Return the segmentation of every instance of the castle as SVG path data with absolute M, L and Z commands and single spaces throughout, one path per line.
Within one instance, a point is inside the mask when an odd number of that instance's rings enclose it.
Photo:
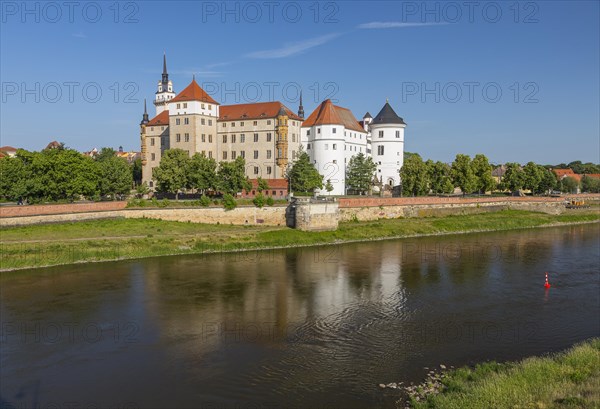
M 288 168 L 294 161 L 301 150 L 307 152 L 316 168 L 333 187 L 332 195 L 346 195 L 345 168 L 351 157 L 359 153 L 372 157 L 377 166 L 376 177 L 378 182 L 389 190 L 400 183 L 398 171 L 403 163 L 404 141 L 404 129 L 406 125 L 387 102 L 374 119 L 368 112 L 359 123 L 350 110 L 335 105 L 329 100 L 324 100 L 305 120 L 301 94 L 297 115 L 279 101 L 228 105 L 221 105 L 203 90 L 193 78 L 191 83 L 180 92 L 175 94 L 172 82 L 169 78 L 165 55 L 163 59 L 162 78 L 158 83 L 154 101 L 156 115 L 150 120 L 144 101 L 144 112 L 140 127 L 142 166 L 142 180 L 152 189 L 156 188 L 152 176 L 152 170 L 160 164 L 161 156 L 165 150 L 179 148 L 191 154 L 200 153 L 219 161 L 229 161 L 241 157 L 245 159 L 247 177 L 253 179 L 261 177 L 269 182 L 284 179 Z

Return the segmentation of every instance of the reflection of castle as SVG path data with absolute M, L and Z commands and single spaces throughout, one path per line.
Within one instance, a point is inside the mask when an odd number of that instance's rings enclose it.
M 297 154 L 302 148 L 308 153 L 318 170 L 334 187 L 332 194 L 346 194 L 345 166 L 353 155 L 361 153 L 372 157 L 377 166 L 376 177 L 380 183 L 392 187 L 399 184 L 399 170 L 403 163 L 404 133 L 405 124 L 387 102 L 374 119 L 367 113 L 359 123 L 350 110 L 332 104 L 330 100 L 323 101 L 305 121 L 301 93 L 298 114 L 294 113 L 279 101 L 230 105 L 221 105 L 203 90 L 194 79 L 190 84 L 177 94 L 168 75 L 165 56 L 163 61 L 163 73 L 157 87 L 154 103 L 157 115 L 150 120 L 145 104 L 140 129 L 143 171 L 142 180 L 153 188 L 152 169 L 159 165 L 164 150 L 178 148 L 187 151 L 190 155 L 200 153 L 219 161 L 229 161 L 241 157 L 245 159 L 248 178 L 283 179 L 287 168 L 296 158 Z

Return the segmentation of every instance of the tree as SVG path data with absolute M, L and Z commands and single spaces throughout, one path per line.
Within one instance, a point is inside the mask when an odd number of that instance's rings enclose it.
M 22 159 L 18 157 L 4 157 L 0 159 L 0 197 L 4 198 L 8 200 L 15 201 L 28 196 L 28 181 L 30 178 L 28 169 Z
M 477 154 L 473 159 L 472 164 L 473 172 L 476 178 L 476 189 L 480 194 L 485 192 L 490 191 L 495 187 L 495 182 L 493 178 L 491 173 L 492 167 L 489 163 L 488 159 L 485 155 L 481 154 Z
M 260 194 L 261 193 L 264 191 L 269 189 L 269 185 L 267 181 L 261 177 L 258 177 L 257 180 L 257 190 Z
M 244 158 L 238 156 L 233 162 L 221 162 L 217 173 L 218 179 L 218 187 L 220 191 L 227 194 L 234 195 L 244 189 L 249 190 L 251 189 L 251 184 L 245 175 L 245 162 Z
M 542 178 L 538 186 L 538 189 L 536 193 L 547 193 L 552 191 L 557 186 L 557 182 L 556 175 L 551 170 L 546 168 L 543 166 L 539 166 L 539 169 L 542 175 Z
M 330 179 L 328 179 L 325 185 L 325 190 L 329 193 L 335 189 L 331 183 Z
M 581 186 L 582 192 L 593 193 L 600 193 L 600 179 L 597 178 L 593 178 L 587 175 L 584 175 L 581 180 Z
M 418 154 L 411 154 L 404 163 L 400 171 L 400 176 L 403 194 L 409 194 L 413 196 L 425 195 L 429 192 L 428 170 L 426 165 Z
M 574 193 L 579 185 L 578 181 L 575 179 L 571 177 L 564 177 L 561 181 L 561 191 L 565 193 Z
M 203 154 L 195 153 L 189 161 L 188 182 L 188 187 L 195 189 L 203 195 L 208 190 L 217 190 L 217 162 L 212 158 L 208 158 Z
M 97 164 L 99 172 L 99 187 L 101 195 L 111 195 L 114 201 L 117 195 L 128 194 L 131 190 L 133 182 L 133 176 L 129 165 L 125 159 L 115 156 L 104 156 L 97 160 Z
M 502 189 L 507 189 L 511 191 L 519 190 L 523 188 L 525 176 L 523 171 L 521 167 L 518 163 L 506 163 L 506 170 L 502 180 Z
M 371 157 L 367 157 L 362 153 L 360 153 L 351 157 L 346 169 L 346 185 L 362 194 L 366 193 L 370 190 L 375 172 L 378 166 L 373 161 Z
M 136 186 L 140 185 L 142 182 L 142 163 L 141 158 L 136 158 L 131 165 L 132 177 L 134 182 Z
M 160 162 L 159 166 L 153 169 L 152 175 L 157 184 L 157 189 L 159 192 L 175 194 L 178 201 L 180 191 L 184 190 L 188 184 L 188 176 L 190 160 L 188 153 L 181 149 L 170 149 L 165 151 Z
M 150 192 L 150 190 L 146 182 L 143 182 L 136 187 L 136 197 L 139 199 L 144 198 L 142 197 Z
M 541 182 L 544 176 L 544 175 L 538 165 L 533 162 L 528 162 L 523 169 L 523 188 L 528 189 L 533 193 L 539 192 Z
M 290 182 L 291 190 L 294 192 L 313 192 L 314 190 L 323 188 L 323 176 L 319 174 L 316 168 L 311 164 L 309 155 L 305 152 L 300 152 L 297 159 L 287 174 L 287 178 Z
M 451 178 L 451 169 L 449 165 L 440 161 L 434 162 L 429 159 L 426 163 L 427 167 L 429 181 L 432 192 L 436 194 L 445 194 L 452 193 L 454 189 Z
M 108 147 L 104 147 L 96 154 L 95 159 L 98 161 L 102 161 L 116 156 L 116 151 L 112 148 Z
M 461 191 L 465 194 L 471 193 L 478 188 L 478 182 L 472 166 L 470 156 L 462 154 L 457 154 L 455 160 L 452 164 L 451 172 L 454 186 L 460 187 Z

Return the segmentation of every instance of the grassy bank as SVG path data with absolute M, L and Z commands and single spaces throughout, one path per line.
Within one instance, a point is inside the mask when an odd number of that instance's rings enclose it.
M 338 231 L 324 232 L 305 232 L 279 227 L 212 225 L 141 219 L 100 220 L 6 228 L 0 229 L 0 269 L 4 270 L 84 262 L 146 257 L 163 255 L 186 254 L 268 248 L 301 246 L 402 237 L 480 231 L 491 231 L 538 227 L 552 224 L 591 222 L 600 220 L 600 214 L 597 210 L 575 211 L 558 216 L 539 213 L 507 210 L 502 212 L 434 218 L 377 220 L 370 222 L 349 222 L 340 224 Z
M 412 407 L 420 409 L 431 408 L 457 409 L 518 408 L 600 408 L 600 339 L 594 339 L 578 345 L 564 352 L 543 357 L 528 358 L 520 362 L 499 364 L 492 362 L 480 364 L 473 368 L 459 368 L 446 373 L 442 381 L 445 389 L 437 395 L 431 395 L 424 401 L 412 401 Z

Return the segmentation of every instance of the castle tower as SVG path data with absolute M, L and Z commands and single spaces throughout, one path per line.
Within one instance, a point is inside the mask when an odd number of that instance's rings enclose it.
M 363 117 L 363 124 L 364 130 L 368 132 L 369 130 L 369 125 L 372 123 L 373 119 L 370 113 L 368 111 Z
M 144 99 L 144 111 L 143 118 L 140 124 L 141 151 L 141 155 L 142 165 L 145 166 L 147 162 L 147 150 L 145 137 L 146 135 L 146 126 L 149 122 L 149 119 L 147 111 L 146 103 L 146 99 Z
M 377 179 L 389 189 L 400 184 L 399 170 L 403 164 L 404 142 L 404 130 L 406 125 L 402 118 L 397 115 L 390 105 L 388 100 L 377 115 L 370 123 L 372 157 L 377 166 Z
M 298 112 L 298 116 L 303 119 L 304 119 L 304 109 L 302 99 L 302 91 L 300 91 L 300 96 Z
M 175 97 L 175 93 L 173 89 L 173 85 L 168 75 L 166 61 L 166 52 L 163 57 L 163 68 L 162 77 L 158 84 L 154 104 L 156 108 L 156 116 L 162 112 L 166 109 L 166 105 L 168 101 Z
M 277 116 L 277 129 L 276 150 L 277 154 L 276 161 L 277 166 L 280 168 L 280 174 L 284 176 L 288 163 L 288 115 L 282 105 Z

